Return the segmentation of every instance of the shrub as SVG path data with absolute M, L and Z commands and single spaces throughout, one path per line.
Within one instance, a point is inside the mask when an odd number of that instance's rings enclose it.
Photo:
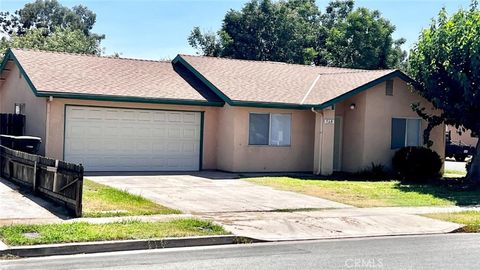
M 391 174 L 386 170 L 384 165 L 382 164 L 378 164 L 372 163 L 371 166 L 358 172 L 353 174 L 353 178 L 370 181 L 389 180 L 391 179 Z
M 440 157 L 437 153 L 430 149 L 422 147 L 404 147 L 397 151 L 392 160 L 394 172 L 403 180 L 408 180 L 416 182 L 426 182 L 440 176 L 440 171 L 442 166 L 442 162 Z

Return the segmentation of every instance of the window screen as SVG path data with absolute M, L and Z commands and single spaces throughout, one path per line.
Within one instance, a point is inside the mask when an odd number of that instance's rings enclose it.
M 420 135 L 421 123 L 420 119 L 408 119 L 407 122 L 407 131 L 406 135 L 407 137 L 406 142 L 406 146 L 420 146 Z
M 286 146 L 290 145 L 291 129 L 291 114 L 271 114 L 271 124 L 270 145 Z
M 406 123 L 406 119 L 394 118 L 392 120 L 391 141 L 391 149 L 396 149 L 405 146 Z
M 268 145 L 269 141 L 269 128 L 270 114 L 255 114 L 251 113 L 249 119 L 249 145 Z
M 386 83 L 386 95 L 391 96 L 393 96 L 393 82 L 395 81 L 391 80 L 387 80 Z
M 391 146 L 392 150 L 406 146 L 421 146 L 421 136 L 420 138 L 421 131 L 421 119 L 413 119 L 393 118 L 392 121 Z

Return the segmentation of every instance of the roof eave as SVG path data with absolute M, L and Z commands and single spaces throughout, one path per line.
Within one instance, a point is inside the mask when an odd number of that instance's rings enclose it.
M 318 105 L 314 106 L 315 109 L 322 109 L 333 106 L 336 104 L 356 95 L 377 85 L 393 78 L 398 77 L 403 80 L 412 85 L 415 86 L 416 82 L 406 74 L 399 70 L 395 70 L 391 72 L 378 78 L 356 88 L 328 101 Z
M 204 106 L 211 106 L 220 107 L 224 105 L 224 102 L 208 101 L 184 99 L 176 99 L 154 98 L 124 96 L 102 95 L 79 93 L 58 92 L 46 91 L 38 91 L 26 72 L 16 57 L 12 50 L 9 47 L 6 52 L 3 60 L 0 66 L 0 73 L 2 73 L 6 66 L 11 59 L 16 65 L 29 86 L 34 95 L 38 97 L 52 97 L 72 99 L 94 100 L 105 101 L 130 102 L 144 103 L 165 104 L 185 105 Z
M 41 91 L 37 93 L 37 97 L 50 97 L 50 96 L 58 98 L 90 100 L 107 101 L 123 102 L 146 103 L 162 104 L 183 105 L 208 106 L 222 107 L 225 103 L 220 102 L 186 99 L 177 99 L 155 98 L 128 96 L 103 95 L 99 94 L 72 93 L 58 92 L 51 92 Z

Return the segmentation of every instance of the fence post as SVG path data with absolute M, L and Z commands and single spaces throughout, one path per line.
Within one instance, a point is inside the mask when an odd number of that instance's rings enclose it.
M 59 189 L 57 181 L 58 181 L 58 175 L 57 171 L 58 171 L 59 160 L 55 160 L 55 168 L 54 173 L 53 188 L 53 192 L 58 192 L 58 188 Z
M 36 192 L 37 188 L 37 161 L 34 162 L 33 175 L 33 181 L 32 186 L 33 192 Z

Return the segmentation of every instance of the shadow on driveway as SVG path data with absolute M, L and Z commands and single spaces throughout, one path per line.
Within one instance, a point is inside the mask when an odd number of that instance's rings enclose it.
M 0 224 L 9 224 L 25 222 L 28 223 L 45 220 L 62 220 L 69 219 L 70 217 L 67 211 L 62 207 L 54 204 L 37 196 L 27 189 L 0 178 Z

